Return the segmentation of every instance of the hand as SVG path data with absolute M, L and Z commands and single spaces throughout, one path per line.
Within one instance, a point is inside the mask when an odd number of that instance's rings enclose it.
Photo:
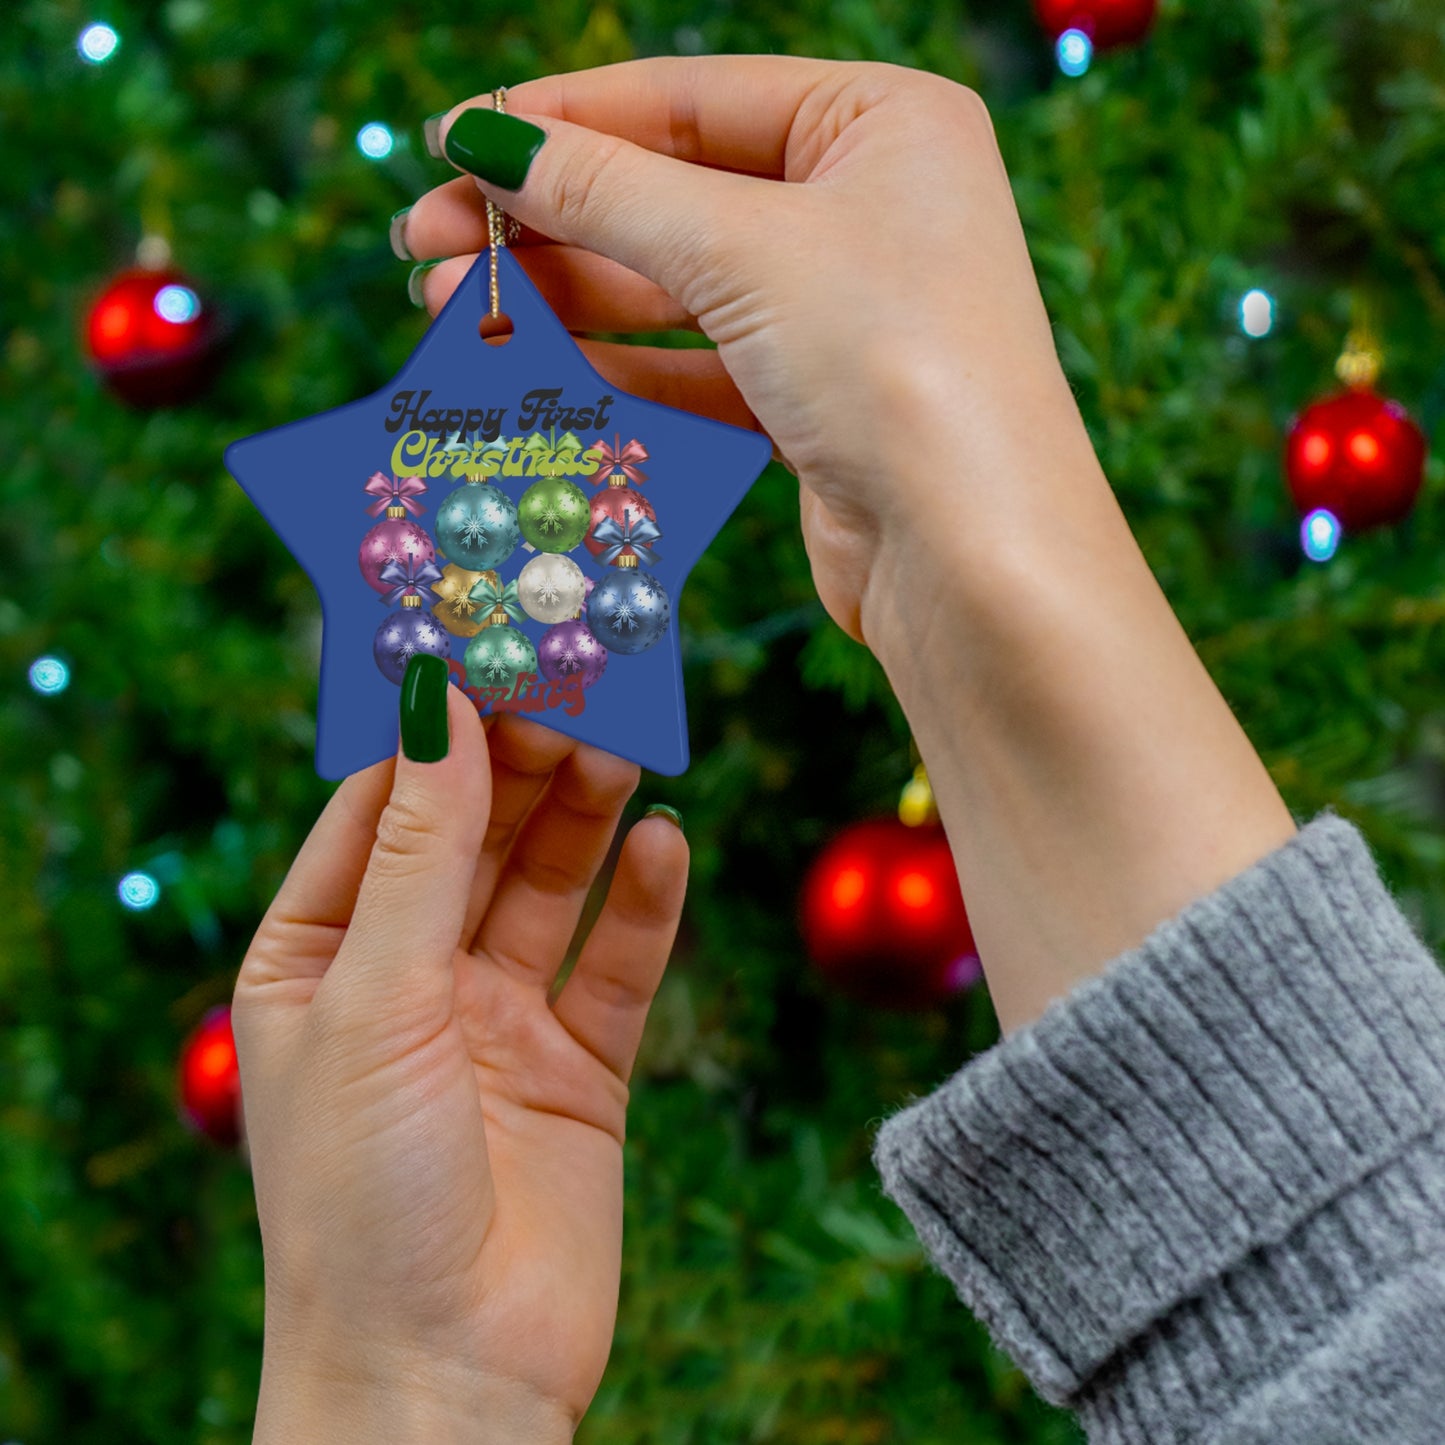
M 1003 1027 L 1018 1027 L 1169 917 L 1287 839 L 1294 824 L 1246 736 L 1198 660 L 1132 537 L 1092 448 L 1058 358 L 991 123 L 978 96 L 936 76 L 890 67 L 768 56 L 641 61 L 531 82 L 510 89 L 507 108 L 548 133 L 517 192 L 462 176 L 421 198 L 405 220 L 412 255 L 459 257 L 427 273 L 426 304 L 439 309 L 485 241 L 484 193 L 527 226 L 516 254 L 570 329 L 628 332 L 694 325 L 718 343 L 716 352 L 583 344 L 598 369 L 621 388 L 765 431 L 800 479 L 804 536 L 820 597 L 837 622 L 878 654 L 927 763 Z M 466 107 L 492 104 L 485 94 L 447 113 L 443 137 Z
M 568 1440 L 594 1395 L 610 1351 L 619 1289 L 626 1084 L 679 921 L 688 856 L 681 830 L 663 818 L 647 818 L 629 832 L 603 910 L 555 1003 L 548 997 L 639 770 L 518 718 L 484 726 L 460 692 L 447 687 L 451 747 L 444 760 L 423 764 L 401 756 L 345 780 L 321 816 L 260 927 L 241 970 L 232 1007 L 266 1270 L 266 1347 L 256 1440 Z
M 936 76 L 891 66 L 773 57 L 646 60 L 528 82 L 508 91 L 507 112 L 542 125 L 548 136 L 516 193 L 463 176 L 421 197 L 406 217 L 404 239 L 414 257 L 456 257 L 424 274 L 427 306 L 439 311 L 486 240 L 485 193 L 528 227 L 515 254 L 570 329 L 621 332 L 698 328 L 718 344 L 716 352 L 584 342 L 582 347 L 607 379 L 631 392 L 767 432 L 802 484 L 802 522 L 816 584 L 827 610 L 856 639 L 865 633 L 864 598 L 882 552 L 915 556 L 949 514 L 979 528 L 987 511 L 1038 475 L 1066 473 L 1071 457 L 1098 471 L 1057 355 L 989 117 L 975 93 Z M 457 106 L 440 124 L 443 138 L 464 108 L 492 103 L 486 94 Z M 942 453 L 931 467 L 915 454 L 931 440 Z

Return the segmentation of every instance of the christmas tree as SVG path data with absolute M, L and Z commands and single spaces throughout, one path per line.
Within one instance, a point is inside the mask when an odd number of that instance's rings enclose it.
M 65 3 L 28 0 L 12 11 L 0 49 L 7 143 L 0 257 L 5 314 L 0 452 L 7 464 L 0 802 L 4 889 L 0 920 L 0 1437 L 32 1445 L 237 1445 L 249 1439 L 261 1360 L 262 1264 L 249 1176 L 241 1158 L 190 1133 L 176 1114 L 179 1044 L 230 991 L 249 936 L 330 789 L 312 771 L 320 614 L 309 583 L 220 464 L 227 442 L 362 396 L 392 376 L 426 328 L 387 243 L 387 216 L 451 174 L 421 146 L 421 119 L 501 83 L 644 55 L 767 50 L 924 67 L 975 87 L 990 104 L 1066 369 L 1111 480 L 1156 576 L 1298 817 L 1332 805 L 1366 832 L 1401 903 L 1432 947 L 1445 942 L 1445 599 L 1437 561 L 1439 461 L 1406 520 L 1363 532 L 1302 531 L 1282 468 L 1291 417 L 1332 390 L 1348 336 L 1384 361 L 1376 385 L 1430 433 L 1445 401 L 1437 340 L 1445 313 L 1445 136 L 1438 120 L 1445 65 L 1437 8 L 1426 0 L 1167 0 L 1143 43 L 1094 47 L 1085 26 L 1051 36 L 1022 0 L 685 5 L 669 0 L 557 5 L 261 6 L 226 0 L 115 4 L 100 17 Z M 877 1120 L 937 1084 L 998 1036 L 981 989 L 923 1013 L 884 1013 L 838 995 L 810 965 L 792 918 L 807 865 L 844 823 L 891 809 L 913 766 L 908 729 L 874 661 L 827 621 L 809 583 L 793 478 L 772 467 L 732 518 L 678 600 L 695 761 L 682 779 L 646 778 L 637 800 L 680 807 L 694 846 L 690 908 L 632 1083 L 623 1297 L 610 1371 L 578 1438 L 588 1445 L 1063 1443 L 1079 1436 L 988 1343 L 879 1187 L 867 1154 Z M 157 276 L 145 302 L 173 327 L 174 352 L 119 375 L 148 343 L 96 300 L 138 257 Z

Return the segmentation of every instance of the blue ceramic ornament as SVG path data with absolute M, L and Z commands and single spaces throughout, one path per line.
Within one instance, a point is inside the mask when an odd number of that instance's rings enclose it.
M 507 619 L 489 625 L 453 650 L 445 627 L 436 642 L 453 654 L 449 662 L 453 679 L 481 712 L 523 712 L 526 717 L 664 774 L 681 773 L 689 762 L 678 630 L 667 623 L 695 562 L 770 459 L 767 437 L 623 393 L 596 373 L 512 256 L 496 252 L 502 309 L 510 316 L 514 331 L 504 345 L 489 345 L 478 332 L 482 317 L 490 310 L 488 254 L 483 252 L 397 376 L 378 393 L 234 443 L 225 455 L 227 467 L 316 585 L 324 618 L 317 742 L 317 772 L 338 779 L 395 753 L 397 689 L 382 657 L 433 644 L 419 634 L 438 594 L 419 569 L 446 561 L 442 600 L 435 605 L 476 606 L 476 624 L 502 610 Z M 551 511 L 536 509 L 542 551 L 567 554 L 594 585 L 574 633 L 590 632 L 611 655 L 604 675 L 601 667 L 577 669 L 553 656 L 560 633 L 549 639 L 545 664 L 536 652 L 549 627 L 519 609 L 515 620 L 501 607 L 485 611 L 478 588 L 505 601 L 528 554 L 526 537 L 513 542 L 519 548 L 490 560 L 509 537 L 504 526 L 495 537 L 484 518 L 443 531 L 443 509 L 472 490 L 498 491 L 515 514 L 517 504 L 532 487 L 532 501 L 555 502 L 563 487 L 536 487 L 542 480 L 561 477 L 588 498 L 615 475 L 630 481 L 617 459 L 645 457 L 648 498 L 667 519 L 666 545 L 658 552 L 650 518 L 625 516 L 600 541 L 597 555 L 570 534 L 550 532 Z M 399 479 L 421 479 L 436 506 L 433 540 L 440 557 L 378 555 L 375 579 L 357 573 L 358 548 L 369 520 L 355 506 L 369 479 L 381 474 L 388 504 L 404 491 Z M 402 606 L 378 628 L 377 596 L 407 582 L 383 583 L 379 570 L 389 564 L 409 565 L 421 598 L 402 594 Z M 503 568 L 509 577 L 461 590 L 462 569 Z M 495 550 L 452 554 L 483 539 Z M 426 538 L 426 529 L 405 513 L 403 519 Z

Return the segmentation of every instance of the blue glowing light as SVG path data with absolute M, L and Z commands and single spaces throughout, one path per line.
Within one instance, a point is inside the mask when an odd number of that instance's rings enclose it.
M 370 159 L 381 160 L 391 154 L 394 146 L 394 137 L 392 132 L 384 123 L 372 122 L 362 127 L 356 138 L 356 143 L 361 152 Z
M 145 872 L 133 871 L 122 878 L 118 886 L 117 892 L 122 905 L 134 911 L 141 911 L 152 907 L 160 897 L 160 886 L 156 879 Z
M 153 304 L 155 312 L 165 321 L 176 324 L 181 324 L 191 321 L 201 313 L 201 302 L 196 293 L 188 287 L 177 284 L 167 284 L 157 292 Z
M 88 26 L 82 31 L 77 41 L 77 48 L 80 55 L 87 62 L 98 65 L 103 63 L 112 57 L 119 45 L 118 33 L 109 25 L 102 23 L 96 23 Z
M 1084 31 L 1074 28 L 1065 31 L 1059 36 L 1056 46 L 1056 55 L 1060 70 L 1067 76 L 1076 77 L 1084 75 L 1090 67 L 1095 49 L 1090 38 Z
M 44 656 L 32 663 L 28 674 L 30 685 L 35 691 L 44 695 L 53 695 L 64 691 L 70 683 L 70 668 L 61 660 L 51 656 Z
M 1268 293 L 1259 289 L 1253 289 L 1242 298 L 1239 309 L 1241 330 L 1250 337 L 1261 338 L 1269 334 L 1273 328 L 1275 317 L 1275 301 Z
M 1301 527 L 1301 545 L 1306 556 L 1312 561 L 1323 562 L 1330 560 L 1336 553 L 1341 538 L 1342 528 L 1337 518 L 1326 509 L 1320 508 L 1310 513 L 1304 520 Z

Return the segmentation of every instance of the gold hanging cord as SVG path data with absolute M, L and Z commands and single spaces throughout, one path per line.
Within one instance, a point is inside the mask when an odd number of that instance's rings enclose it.
M 515 242 L 520 232 L 520 224 L 488 198 L 486 204 L 489 245 L 490 315 L 494 320 L 500 316 L 500 305 L 498 275 L 498 252 L 510 242 Z M 499 87 L 492 93 L 493 109 L 499 113 L 505 113 L 506 87 Z

